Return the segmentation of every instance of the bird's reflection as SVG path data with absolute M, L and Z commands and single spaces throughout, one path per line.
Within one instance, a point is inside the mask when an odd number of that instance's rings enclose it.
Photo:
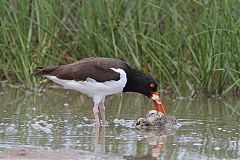
M 167 140 L 167 136 L 169 135 L 173 135 L 175 134 L 177 129 L 175 129 L 171 128 L 171 129 L 162 128 L 160 129 L 142 129 L 138 130 L 138 133 L 146 139 L 148 143 L 151 147 L 147 155 L 139 157 L 125 156 L 124 157 L 125 159 L 130 160 L 142 160 L 149 159 L 158 160 L 161 155 L 162 151 L 164 147 L 164 145 Z
M 97 126 L 95 127 L 94 140 L 94 145 L 95 147 L 94 152 L 98 154 L 105 154 L 105 125 L 103 126 Z
M 138 134 L 145 138 L 150 146 L 152 146 L 148 154 L 142 157 L 140 157 L 124 156 L 123 158 L 128 160 L 137 159 L 157 159 L 159 158 L 164 147 L 164 143 L 166 142 L 168 134 L 169 135 L 173 135 L 175 134 L 177 129 L 175 129 L 171 128 L 171 129 L 162 128 L 160 129 L 146 129 L 136 130 L 137 134 Z M 101 155 L 104 155 L 105 153 L 105 126 L 97 126 L 93 129 L 95 129 L 93 141 L 94 141 L 94 153 Z

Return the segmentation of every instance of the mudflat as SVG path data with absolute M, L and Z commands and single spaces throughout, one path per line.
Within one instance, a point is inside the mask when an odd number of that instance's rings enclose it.
M 75 159 L 79 160 L 98 159 L 121 159 L 121 160 L 124 158 L 123 157 L 115 155 L 106 155 L 94 153 L 89 151 L 77 150 L 72 149 L 66 150 L 68 149 L 54 150 L 49 151 L 43 150 L 34 150 L 29 148 L 21 147 L 16 146 L 16 147 L 9 148 L 4 150 L 5 151 L 0 151 L 0 159 L 15 160 L 28 160 L 32 159 L 37 160 L 54 160 Z

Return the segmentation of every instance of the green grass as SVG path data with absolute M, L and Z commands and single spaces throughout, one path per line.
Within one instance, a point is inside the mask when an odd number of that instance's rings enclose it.
M 33 77 L 29 75 L 37 66 L 48 66 L 72 62 L 78 59 L 94 56 L 99 56 L 119 58 L 126 61 L 136 68 L 152 74 L 160 81 L 160 88 L 169 88 L 178 95 L 187 96 L 193 91 L 200 93 L 217 94 L 225 94 L 240 86 L 240 37 L 239 33 L 240 25 L 240 1 L 214 0 L 209 1 L 185 0 L 174 1 L 156 0 L 76 0 L 67 1 L 59 0 L 50 0 L 46 1 L 40 0 L 0 0 L 0 67 L 1 65 L 0 74 L 2 79 L 6 79 L 12 83 L 21 83 L 27 88 L 33 88 L 38 81 Z

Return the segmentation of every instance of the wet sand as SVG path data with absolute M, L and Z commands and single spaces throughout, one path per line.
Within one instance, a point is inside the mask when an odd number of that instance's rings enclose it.
M 123 157 L 115 155 L 105 155 L 93 153 L 88 151 L 78 150 L 74 150 L 72 149 L 68 150 L 64 150 L 40 151 L 36 151 L 28 148 L 20 147 L 16 147 L 18 146 L 11 148 L 10 148 L 3 151 L 0 151 L 0 159 L 13 160 L 33 160 L 31 159 L 38 160 L 66 160 L 64 159 L 71 160 L 71 159 L 78 160 L 90 160 L 94 159 L 102 160 L 100 159 L 113 160 L 111 159 L 121 160 L 124 158 Z

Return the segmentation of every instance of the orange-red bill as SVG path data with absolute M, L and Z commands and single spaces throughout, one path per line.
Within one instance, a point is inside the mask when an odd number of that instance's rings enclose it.
M 164 107 L 162 103 L 159 95 L 157 91 L 152 93 L 152 97 L 151 97 L 153 101 L 157 111 L 160 112 L 162 112 L 165 116 L 166 114 Z

